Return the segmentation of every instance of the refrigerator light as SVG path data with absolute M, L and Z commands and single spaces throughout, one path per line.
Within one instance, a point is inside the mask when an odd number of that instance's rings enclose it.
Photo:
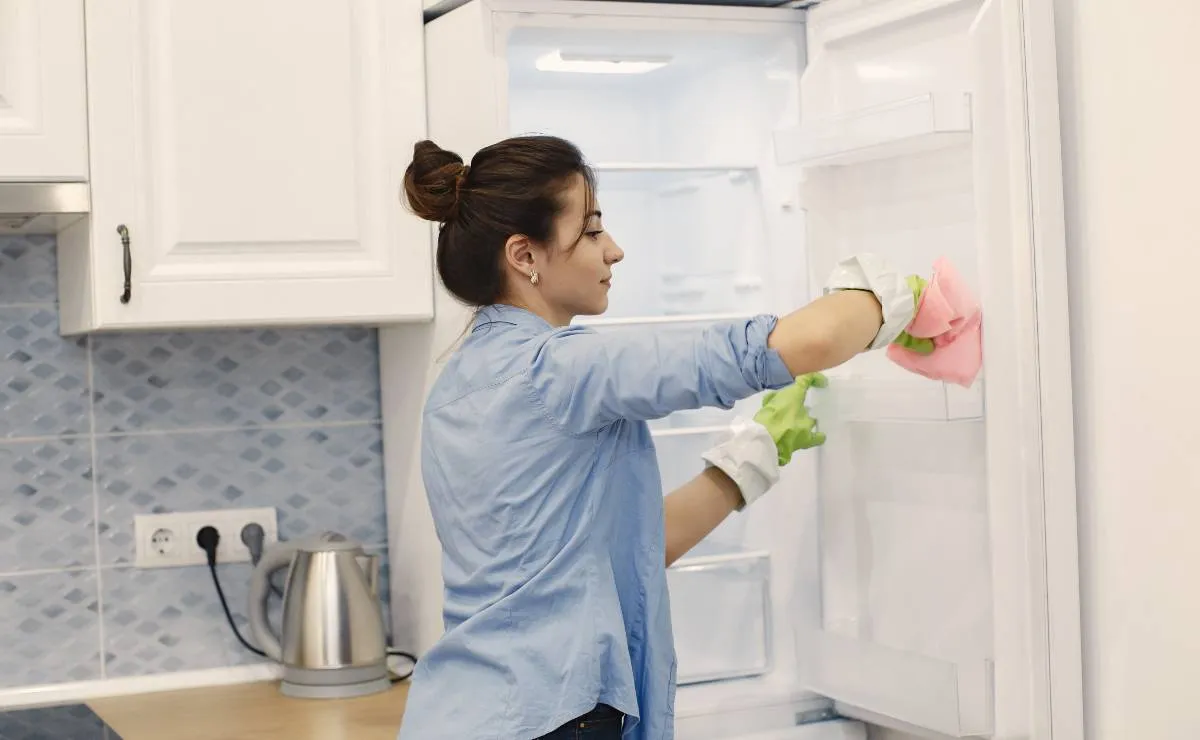
M 669 56 L 659 56 L 655 57 L 588 54 L 580 53 L 563 53 L 560 49 L 543 55 L 536 60 L 535 65 L 539 71 L 550 72 L 568 72 L 598 74 L 642 74 L 664 67 L 673 59 Z

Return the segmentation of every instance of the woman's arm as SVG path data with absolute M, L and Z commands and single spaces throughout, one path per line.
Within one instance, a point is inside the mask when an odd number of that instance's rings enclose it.
M 549 335 L 537 351 L 529 370 L 533 401 L 540 404 L 548 417 L 573 434 L 588 433 L 621 419 L 646 420 L 660 418 L 677 411 L 706 407 L 731 408 L 734 403 L 758 392 L 788 386 L 798 375 L 839 365 L 868 347 L 883 321 L 879 302 L 869 291 L 849 290 L 827 295 L 780 319 L 766 315 L 743 321 L 728 321 L 688 330 L 598 332 L 571 326 Z
M 742 496 L 736 484 L 718 468 L 711 467 L 666 496 L 664 501 L 665 515 L 665 537 L 666 567 L 670 566 L 708 535 L 742 504 Z
M 791 374 L 797 376 L 838 366 L 868 348 L 882 325 L 882 314 L 880 302 L 872 292 L 861 290 L 844 290 L 827 295 L 780 319 L 768 338 L 768 346 L 777 351 Z

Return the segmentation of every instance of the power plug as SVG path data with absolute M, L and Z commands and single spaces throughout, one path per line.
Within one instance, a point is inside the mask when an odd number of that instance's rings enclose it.
M 198 532 L 196 538 L 197 545 L 205 552 L 207 559 L 207 563 L 210 568 L 215 567 L 217 560 L 217 555 L 220 539 L 220 533 L 216 528 L 210 525 L 205 525 Z

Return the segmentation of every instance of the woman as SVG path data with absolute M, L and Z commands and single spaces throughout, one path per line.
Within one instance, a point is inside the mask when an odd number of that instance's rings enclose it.
M 418 143 L 404 179 L 408 204 L 420 217 L 440 223 L 436 267 L 448 292 L 477 309 L 476 319 L 430 391 L 423 416 L 422 473 L 443 555 L 445 634 L 416 667 L 400 737 L 405 740 L 529 740 L 535 738 L 672 738 L 676 670 L 664 569 L 736 510 L 759 496 L 777 479 L 776 442 L 753 423 L 705 455 L 706 471 L 664 498 L 647 420 L 702 406 L 726 407 L 761 390 L 786 387 L 798 376 L 838 365 L 866 348 L 886 346 L 912 320 L 913 296 L 904 280 L 864 258 L 842 265 L 828 295 L 789 315 L 723 322 L 689 332 L 600 334 L 570 324 L 575 316 L 604 313 L 614 268 L 624 254 L 603 228 L 592 175 L 577 147 L 553 136 L 511 138 L 480 150 L 470 163 L 428 141 Z

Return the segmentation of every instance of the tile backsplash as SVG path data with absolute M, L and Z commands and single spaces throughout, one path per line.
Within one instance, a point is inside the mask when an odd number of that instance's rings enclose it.
M 383 556 L 382 593 L 386 610 L 386 528 L 381 446 L 377 335 L 364 328 L 314 328 L 142 333 L 65 338 L 58 335 L 54 238 L 50 237 L 0 237 L 0 539 L 0 688 L 234 666 L 262 661 L 239 645 L 226 622 L 207 567 L 148 570 L 134 568 L 133 516 L 138 513 L 269 506 L 277 507 L 280 536 L 286 540 L 329 528 L 358 539 Z M 244 636 L 250 565 L 232 564 L 219 567 L 223 588 Z

